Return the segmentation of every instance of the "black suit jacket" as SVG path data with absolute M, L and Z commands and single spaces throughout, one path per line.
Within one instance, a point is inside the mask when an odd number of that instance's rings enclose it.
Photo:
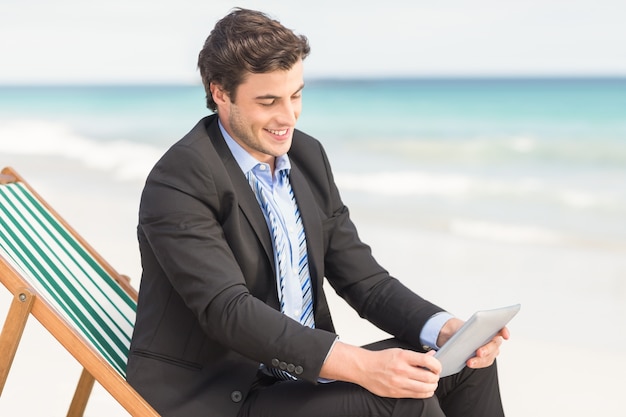
M 336 336 L 322 285 L 324 276 L 335 290 L 362 316 L 389 333 L 419 347 L 419 334 L 424 322 L 441 309 L 415 295 L 389 274 L 371 256 L 370 248 L 361 241 L 336 188 L 326 154 L 318 141 L 299 131 L 295 131 L 289 156 L 292 166 L 290 178 L 305 228 L 314 298 L 316 329 L 306 328 L 281 313 L 277 296 L 272 242 L 262 211 L 244 175 L 227 146 L 218 128 L 217 115 L 202 119 L 184 138 L 169 149 L 149 174 L 142 196 L 139 214 L 138 236 L 143 270 L 136 319 L 127 372 L 128 381 L 164 416 L 235 416 L 255 377 L 260 363 L 270 366 L 287 367 L 300 378 L 315 383 L 324 360 Z

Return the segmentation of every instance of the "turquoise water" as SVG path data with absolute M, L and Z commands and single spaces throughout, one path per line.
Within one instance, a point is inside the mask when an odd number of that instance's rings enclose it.
M 379 196 L 396 201 L 402 210 L 410 211 L 419 226 L 496 239 L 550 244 L 554 242 L 626 248 L 626 79 L 419 79 L 409 80 L 307 80 L 299 128 L 320 139 L 327 148 L 338 181 L 347 199 L 381 205 Z M 141 180 L 164 150 L 188 131 L 198 119 L 209 113 L 204 104 L 204 90 L 198 86 L 90 86 L 0 87 L 0 155 L 20 154 L 72 158 L 91 168 L 111 170 L 123 179 Z
M 378 122 L 372 127 L 358 129 L 358 135 L 388 133 L 390 125 L 394 133 L 400 136 L 415 136 L 445 138 L 454 138 L 484 135 L 494 135 L 535 133 L 553 137 L 572 138 L 587 137 L 591 135 L 624 139 L 626 132 L 626 80 L 614 79 L 591 79 L 587 80 L 547 79 L 495 79 L 491 80 L 410 80 L 355 82 L 311 82 L 307 88 L 307 98 L 315 116 L 321 116 L 339 125 L 352 128 L 362 126 L 364 113 L 374 115 Z
M 623 140 L 626 136 L 626 79 L 531 79 L 421 80 L 365 80 L 359 81 L 315 80 L 307 81 L 301 127 L 319 136 L 330 134 L 332 139 L 409 138 L 466 139 L 474 137 L 534 134 L 546 139 L 608 139 Z M 107 125 L 94 130 L 94 137 L 104 138 L 110 133 L 123 134 L 129 125 L 136 137 L 131 139 L 145 139 L 145 132 L 159 132 L 150 140 L 159 142 L 173 140 L 169 135 L 172 128 L 207 113 L 204 107 L 204 92 L 201 86 L 91 86 L 14 87 L 0 86 L 0 120 L 15 118 L 60 119 L 87 130 L 87 121 L 106 121 Z M 160 127 L 173 126 L 160 131 L 152 128 L 149 123 L 157 123 Z

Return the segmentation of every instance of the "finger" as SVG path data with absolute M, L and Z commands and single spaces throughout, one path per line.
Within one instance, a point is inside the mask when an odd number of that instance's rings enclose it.
M 425 367 L 413 367 L 410 374 L 410 378 L 414 380 L 423 382 L 428 383 L 437 383 L 439 379 L 439 375 L 441 371 L 439 365 L 432 364 L 431 367 L 439 366 L 435 370 Z
M 510 337 L 510 332 L 508 328 L 506 327 L 504 327 L 500 332 L 499 334 L 503 339 L 508 340 Z
M 498 355 L 500 350 L 499 348 L 500 344 L 494 342 L 479 348 L 476 352 L 476 357 L 480 359 L 487 358 L 494 358 Z
M 475 357 L 471 358 L 466 362 L 467 366 L 471 368 L 482 368 L 490 366 L 494 361 L 499 354 L 499 343 L 493 342 L 477 350 Z
M 407 398 L 412 398 L 423 399 L 432 397 L 435 393 L 439 384 L 435 383 L 433 384 L 419 384 L 419 387 L 413 390 L 408 391 L 406 396 L 402 396 Z
M 399 375 L 401 375 L 408 380 L 423 383 L 437 384 L 439 379 L 439 375 L 441 371 L 441 365 L 439 361 L 430 354 L 423 354 L 408 350 L 402 352 L 402 356 L 404 361 L 405 367 L 399 370 Z
M 469 359 L 466 363 L 468 367 L 473 368 L 482 368 L 490 366 L 495 360 L 499 354 L 499 350 L 494 351 L 490 351 L 489 353 L 483 354 L 483 356 L 476 356 Z
M 421 367 L 426 366 L 427 359 L 425 357 L 430 356 L 430 352 L 426 353 L 422 353 L 410 350 L 403 350 L 402 352 L 403 358 L 406 362 L 412 366 L 417 367 Z
M 442 366 L 440 361 L 436 358 L 434 356 L 436 352 L 434 351 L 429 351 L 427 354 L 423 355 L 423 359 L 425 363 L 425 367 L 433 373 L 438 377 L 442 370 Z
M 412 351 L 406 351 L 409 356 L 408 360 L 411 365 L 416 368 L 423 369 L 429 371 L 438 376 L 441 372 L 442 368 L 441 364 L 438 359 L 434 358 L 435 351 L 430 351 L 426 353 L 420 353 Z
M 438 377 L 437 380 L 432 382 L 427 382 L 416 380 L 407 380 L 403 392 L 403 396 L 409 398 L 428 398 L 433 396 L 438 386 Z
M 499 348 L 503 342 L 503 338 L 498 334 L 486 344 L 476 350 L 476 356 L 481 357 L 489 356 L 493 352 L 499 352 Z

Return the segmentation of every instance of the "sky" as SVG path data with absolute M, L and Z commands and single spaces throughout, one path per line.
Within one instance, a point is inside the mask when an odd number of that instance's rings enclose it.
M 293 0 L 237 1 L 201 0 L 0 0 L 0 84 L 169 83 L 198 83 L 199 76 L 196 66 L 197 55 L 215 22 L 237 6 L 262 10 L 309 39 L 313 51 L 305 63 L 305 76 L 342 78 L 359 77 L 484 76 L 626 76 L 626 0 L 402 0 L 398 1 L 344 0 L 297 1 Z

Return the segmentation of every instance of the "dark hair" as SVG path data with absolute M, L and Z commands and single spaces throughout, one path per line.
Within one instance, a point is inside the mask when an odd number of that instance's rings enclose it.
M 199 54 L 198 65 L 206 93 L 207 107 L 216 112 L 216 104 L 211 95 L 210 84 L 214 83 L 219 85 L 234 101 L 237 88 L 243 82 L 247 73 L 264 73 L 279 70 L 290 70 L 299 59 L 304 59 L 308 56 L 310 49 L 307 38 L 302 35 L 297 35 L 291 30 L 286 28 L 281 24 L 263 13 L 252 10 L 237 8 L 216 23 Z

